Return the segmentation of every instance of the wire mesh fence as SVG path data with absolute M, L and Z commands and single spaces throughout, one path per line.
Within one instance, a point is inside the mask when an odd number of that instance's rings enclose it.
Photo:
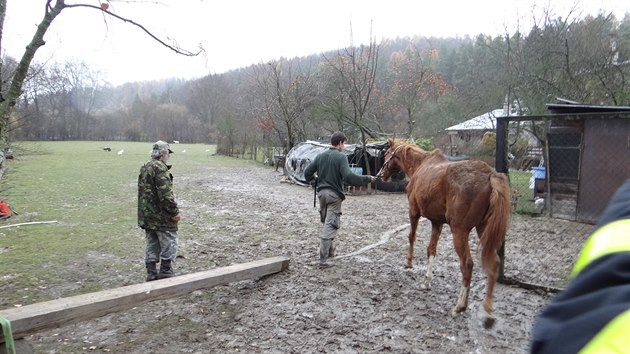
M 513 221 L 506 237 L 503 272 L 504 277 L 519 282 L 539 285 L 543 287 L 561 288 L 566 284 L 572 267 L 587 237 L 594 231 L 597 220 L 615 191 L 630 175 L 630 114 L 622 112 L 610 113 L 583 113 L 557 114 L 529 117 L 505 117 L 497 119 L 495 167 L 497 171 L 508 173 L 512 190 Z

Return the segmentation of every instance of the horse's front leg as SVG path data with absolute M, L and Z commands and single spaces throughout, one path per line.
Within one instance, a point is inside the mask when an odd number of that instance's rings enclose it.
M 425 277 L 425 282 L 420 287 L 427 290 L 431 289 L 431 285 L 433 277 L 432 269 L 435 261 L 437 249 L 437 245 L 442 231 L 443 225 L 442 223 L 434 222 L 432 220 L 432 229 L 431 238 L 427 248 L 427 254 L 428 260 L 427 271 Z

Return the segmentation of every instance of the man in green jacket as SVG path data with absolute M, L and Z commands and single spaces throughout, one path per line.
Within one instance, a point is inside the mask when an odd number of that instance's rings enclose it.
M 169 171 L 171 166 L 167 164 L 172 151 L 167 143 L 163 141 L 157 141 L 153 146 L 151 154 L 151 160 L 147 162 L 141 167 L 138 179 L 138 226 L 145 230 L 146 247 L 145 252 L 145 263 L 147 272 L 146 282 L 174 276 L 174 272 L 172 268 L 172 261 L 176 258 L 177 248 L 177 237 L 178 223 L 180 219 L 179 210 L 173 192 L 173 176 Z M 156 267 L 157 262 L 160 262 L 160 270 L 158 274 Z
M 320 220 L 324 225 L 320 237 L 320 267 L 325 268 L 331 266 L 327 259 L 334 257 L 334 247 L 333 242 L 339 228 L 340 228 L 341 204 L 345 197 L 343 189 L 344 183 L 354 186 L 361 186 L 376 181 L 376 177 L 367 175 L 361 176 L 351 171 L 346 155 L 342 153 L 344 149 L 347 138 L 342 132 L 335 132 L 331 138 L 332 148 L 319 154 L 305 169 L 304 174 L 306 180 L 311 181 L 315 179 L 315 173 L 317 173 L 316 182 L 317 193 L 320 206 Z
M 572 279 L 566 288 L 558 294 L 537 318 L 533 327 L 530 353 L 630 353 L 630 178 L 617 191 L 600 217 L 597 230 L 591 235 L 584 246 L 571 275 Z

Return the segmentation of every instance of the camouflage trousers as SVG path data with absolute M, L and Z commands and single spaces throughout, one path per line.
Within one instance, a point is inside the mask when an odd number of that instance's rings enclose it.
M 323 228 L 320 235 L 320 262 L 325 262 L 327 258 L 332 257 L 334 252 L 334 248 L 333 241 L 336 236 L 337 232 L 340 227 L 341 209 L 342 199 L 333 191 L 329 189 L 322 189 L 318 194 L 320 209 L 320 214 L 321 220 L 324 224 Z
M 145 257 L 145 263 L 152 262 L 158 262 L 161 260 L 174 260 L 176 256 L 178 247 L 177 238 L 177 233 L 173 231 L 149 230 L 145 230 L 146 232 L 145 238 L 146 242 Z

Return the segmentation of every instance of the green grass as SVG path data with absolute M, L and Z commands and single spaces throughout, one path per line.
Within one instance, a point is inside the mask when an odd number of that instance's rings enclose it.
M 151 143 L 115 142 L 73 142 L 20 142 L 13 145 L 15 159 L 5 161 L 5 173 L 0 182 L 0 198 L 5 198 L 17 215 L 1 223 L 0 226 L 29 222 L 54 221 L 58 223 L 28 225 L 0 229 L 0 290 L 3 294 L 0 309 L 9 306 L 23 297 L 21 293 L 28 293 L 28 303 L 47 299 L 51 295 L 46 292 L 47 284 L 65 283 L 72 284 L 62 296 L 91 291 L 103 285 L 96 284 L 100 279 L 61 270 L 76 267 L 91 269 L 95 272 L 128 272 L 129 263 L 137 262 L 141 268 L 144 246 L 144 234 L 137 226 L 137 177 L 140 166 L 150 158 Z M 171 157 L 175 179 L 199 171 L 202 166 L 215 165 L 223 166 L 253 164 L 249 161 L 211 155 L 217 150 L 215 146 L 199 144 L 174 144 L 170 147 L 176 152 Z M 116 262 L 120 259 L 133 259 L 133 262 Z M 103 151 L 104 146 L 111 147 L 111 152 Z M 125 150 L 119 156 L 118 150 Z
M 533 201 L 533 190 L 529 188 L 529 181 L 532 175 L 530 171 L 520 171 L 510 170 L 509 174 L 510 180 L 511 188 L 517 190 L 520 196 L 519 196 L 515 211 L 521 214 L 536 215 L 540 214 L 540 208 L 535 205 Z

